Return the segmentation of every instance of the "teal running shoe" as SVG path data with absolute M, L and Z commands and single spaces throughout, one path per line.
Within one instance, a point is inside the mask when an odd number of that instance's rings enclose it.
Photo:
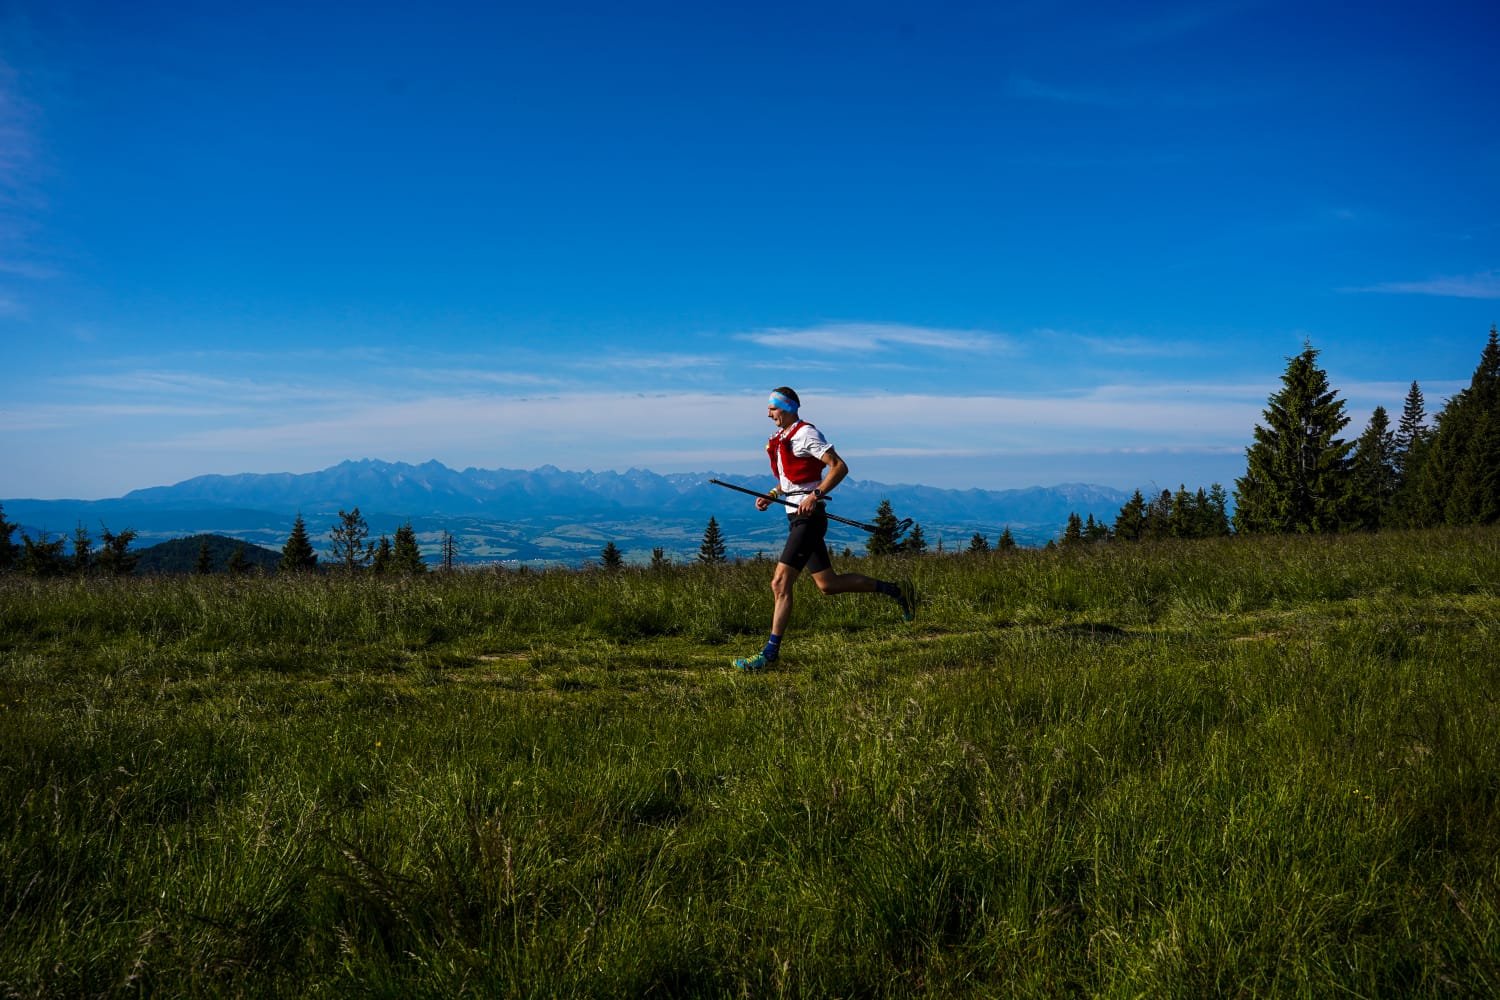
M 898 591 L 896 599 L 905 621 L 910 622 L 914 620 L 918 603 L 915 587 L 910 580 L 904 580 L 897 583 Z
M 768 660 L 761 652 L 748 657 L 736 658 L 733 662 L 733 666 L 738 670 L 750 672 L 758 671 L 767 667 L 769 663 L 776 662 L 772 660 Z

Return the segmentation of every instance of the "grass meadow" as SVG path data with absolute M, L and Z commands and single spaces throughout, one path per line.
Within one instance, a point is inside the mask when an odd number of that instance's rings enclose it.
M 0 996 L 709 997 L 1481 997 L 1500 993 L 1500 530 L 1472 529 L 1363 536 L 1251 538 L 840 563 L 847 569 L 917 580 L 925 605 L 912 625 L 877 596 L 822 597 L 805 581 L 781 664 L 759 675 L 734 672 L 729 659 L 759 649 L 770 620 L 769 563 L 610 572 L 459 573 L 412 580 L 321 578 L 0 579 Z

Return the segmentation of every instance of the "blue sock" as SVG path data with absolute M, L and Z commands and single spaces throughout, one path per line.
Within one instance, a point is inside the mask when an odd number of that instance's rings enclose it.
M 776 660 L 779 655 L 779 649 L 782 637 L 778 635 L 772 634 L 763 649 L 762 654 L 767 661 Z

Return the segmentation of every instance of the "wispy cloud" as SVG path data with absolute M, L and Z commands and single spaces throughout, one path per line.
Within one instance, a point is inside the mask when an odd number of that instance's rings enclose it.
M 1080 335 L 1076 338 L 1084 347 L 1096 354 L 1115 357 L 1156 357 L 1175 358 L 1201 354 L 1205 351 L 1203 345 L 1186 341 L 1169 341 L 1137 337 L 1105 337 Z
M 1010 338 L 985 332 L 952 330 L 896 324 L 868 323 L 830 323 L 806 328 L 772 328 L 740 335 L 739 339 L 778 349 L 795 347 L 800 350 L 823 352 L 881 352 L 899 348 L 912 348 L 944 351 L 986 353 L 1011 351 L 1014 346 Z
M 727 357 L 697 354 L 663 353 L 659 354 L 607 354 L 581 359 L 575 362 L 575 367 L 583 369 L 621 369 L 650 372 L 682 372 L 696 374 L 711 370 L 717 373 L 732 363 Z
M 246 403 L 241 387 L 220 386 L 222 399 L 215 406 L 212 380 L 143 379 L 134 384 L 143 391 L 71 406 L 57 403 L 1 415 L 35 429 L 88 426 L 97 428 L 100 448 L 126 449 L 135 461 L 139 487 L 205 471 L 290 471 L 323 467 L 354 456 L 417 462 L 435 458 L 451 466 L 530 468 L 550 463 L 568 469 L 624 469 L 635 465 L 663 471 L 759 470 L 767 423 L 761 393 L 679 392 L 426 393 L 395 399 L 352 394 L 336 401 L 312 399 Z M 846 392 L 808 393 L 808 413 L 865 478 L 901 481 L 920 466 L 933 482 L 978 483 L 970 458 L 998 461 L 983 481 L 993 484 L 1018 474 L 1003 456 L 1095 450 L 1122 455 L 1131 450 L 1239 450 L 1247 440 L 1265 402 L 1268 385 L 1225 384 L 1108 385 L 1084 392 L 1042 395 L 861 394 Z M 144 392 L 151 385 L 174 387 L 158 394 Z M 526 428 L 523 434 L 498 432 L 502 428 Z
M 1500 299 L 1500 270 L 1489 270 L 1470 275 L 1440 276 L 1420 281 L 1390 282 L 1367 286 L 1344 288 L 1344 292 L 1368 293 L 1406 294 L 1477 299 Z
M 1266 399 L 1264 386 L 1233 386 L 1099 386 L 1087 392 L 1036 396 L 876 396 L 837 398 L 828 403 L 839 425 L 856 429 L 851 432 L 864 437 L 866 428 L 879 428 L 896 445 L 924 443 L 928 427 L 942 426 L 950 444 L 968 440 L 990 448 L 1001 440 L 1013 445 L 1045 441 L 1052 447 L 1067 436 L 1111 444 L 1218 443 L 1224 436 L 1247 437 Z
M 87 390 L 94 398 L 108 397 L 125 398 L 143 395 L 156 398 L 216 400 L 221 406 L 248 406 L 260 404 L 318 403 L 332 404 L 362 401 L 368 398 L 368 389 L 360 386 L 342 386 L 322 381 L 302 383 L 278 380 L 269 381 L 248 377 L 227 377 L 197 372 L 165 370 L 133 370 L 57 377 L 51 381 L 57 387 Z

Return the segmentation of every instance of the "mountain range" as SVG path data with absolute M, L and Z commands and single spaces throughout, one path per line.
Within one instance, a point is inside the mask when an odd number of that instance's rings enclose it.
M 549 466 L 526 470 L 468 468 L 459 472 L 433 460 L 419 465 L 363 459 L 309 473 L 203 475 L 171 485 L 135 490 L 119 498 L 95 501 L 4 499 L 4 516 L 33 536 L 70 534 L 79 523 L 89 529 L 136 530 L 139 545 L 210 532 L 279 550 L 300 512 L 315 546 L 323 547 L 340 510 L 359 508 L 375 539 L 410 520 L 430 560 L 438 553 L 445 533 L 453 536 L 459 561 L 573 565 L 597 559 L 601 548 L 612 540 L 629 561 L 645 561 L 657 546 L 675 560 L 694 559 L 709 517 L 717 519 L 732 557 L 776 553 L 786 530 L 784 519 L 754 510 L 752 499 L 708 483 L 713 477 L 763 490 L 769 485 L 766 472 L 660 474 L 646 470 L 570 472 Z M 854 520 L 871 521 L 882 499 L 888 499 L 898 517 L 910 517 L 920 524 L 930 547 L 965 548 L 976 532 L 994 542 L 1007 526 L 1021 545 L 1040 545 L 1060 534 L 1070 513 L 1112 521 L 1130 494 L 1101 485 L 1071 484 L 1001 491 L 952 489 L 846 480 L 832 496 L 829 511 Z M 835 523 L 830 530 L 830 547 L 862 550 L 867 534 Z

